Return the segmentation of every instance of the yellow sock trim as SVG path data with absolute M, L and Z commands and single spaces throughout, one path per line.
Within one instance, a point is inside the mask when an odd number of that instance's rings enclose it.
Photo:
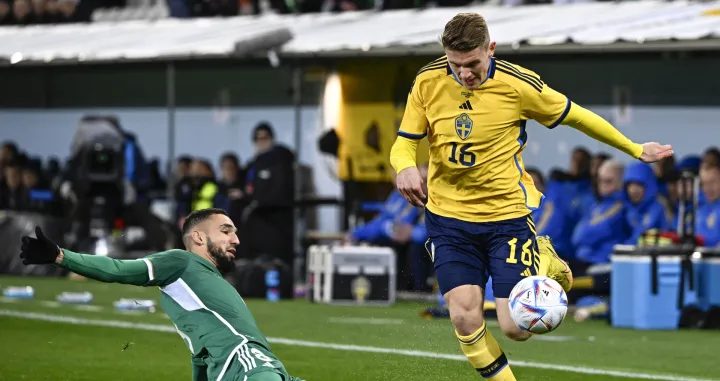
M 455 332 L 463 352 L 466 356 L 471 364 L 481 376 L 488 380 L 497 381 L 516 381 L 504 353 L 490 331 L 486 329 L 484 321 L 483 324 L 478 330 L 471 334 L 466 336 L 460 335 L 457 331 Z

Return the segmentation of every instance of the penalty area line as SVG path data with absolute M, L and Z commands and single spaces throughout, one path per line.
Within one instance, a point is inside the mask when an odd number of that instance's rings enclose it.
M 113 320 L 90 319 L 68 316 L 26 312 L 4 309 L 0 309 L 0 316 L 4 316 L 24 319 L 80 325 L 133 329 L 161 332 L 176 333 L 175 327 L 159 324 L 147 324 Z M 704 379 L 663 374 L 653 374 L 634 372 L 609 370 L 605 369 L 516 360 L 510 360 L 510 366 L 552 370 L 583 374 L 602 375 L 623 378 L 669 381 L 718 381 L 720 380 Z M 284 345 L 320 348 L 355 352 L 378 353 L 461 361 L 467 361 L 465 357 L 461 355 L 377 347 L 328 343 L 272 337 L 266 338 L 272 343 Z

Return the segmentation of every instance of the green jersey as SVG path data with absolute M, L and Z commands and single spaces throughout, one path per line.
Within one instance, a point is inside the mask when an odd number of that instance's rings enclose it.
M 64 250 L 63 267 L 80 274 L 101 281 L 160 287 L 162 305 L 192 354 L 193 380 L 240 380 L 260 372 L 276 372 L 287 380 L 291 379 L 284 367 L 271 351 L 268 342 L 258 328 L 255 320 L 241 297 L 233 286 L 225 280 L 213 264 L 200 256 L 184 250 L 174 250 L 154 254 L 138 260 L 114 260 L 110 258 L 79 254 Z

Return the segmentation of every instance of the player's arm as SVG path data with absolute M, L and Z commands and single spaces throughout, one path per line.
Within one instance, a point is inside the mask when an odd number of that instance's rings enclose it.
M 426 136 L 428 122 L 425 113 L 425 107 L 422 100 L 420 83 L 413 83 L 413 85 L 407 99 L 404 115 L 398 132 L 398 136 L 391 150 L 390 157 L 391 164 L 398 174 L 404 169 L 416 166 L 416 151 L 420 140 Z
M 626 137 L 606 120 L 594 113 L 572 102 L 569 98 L 553 89 L 546 84 L 542 83 L 537 79 L 534 86 L 523 86 L 518 89 L 521 96 L 521 109 L 523 119 L 533 119 L 549 128 L 554 128 L 561 124 L 570 126 L 597 140 L 609 145 L 637 159 L 643 154 L 643 146 L 632 141 Z
M 391 149 L 390 156 L 390 162 L 398 175 L 397 182 L 397 187 L 401 194 L 412 204 L 416 206 L 422 205 L 425 198 L 421 185 L 422 180 L 416 165 L 417 149 L 420 140 L 426 136 L 428 123 L 425 112 L 425 107 L 421 94 L 422 85 L 417 78 L 409 93 L 404 114 L 396 140 Z M 408 168 L 412 169 L 400 175 Z
M 76 253 L 62 248 L 56 260 L 58 265 L 83 276 L 103 282 L 127 284 L 141 286 L 160 286 L 171 283 L 178 278 L 187 265 L 187 258 L 181 255 L 174 255 L 173 251 L 155 254 L 142 259 L 132 260 L 119 260 L 101 256 Z

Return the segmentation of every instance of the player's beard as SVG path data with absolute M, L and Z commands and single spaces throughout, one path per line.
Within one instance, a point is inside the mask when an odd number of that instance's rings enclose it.
M 235 265 L 234 258 L 227 255 L 225 251 L 220 246 L 216 245 L 209 239 L 207 241 L 207 249 L 210 255 L 215 261 L 218 269 L 223 275 L 227 274 L 231 272 L 235 269 Z

